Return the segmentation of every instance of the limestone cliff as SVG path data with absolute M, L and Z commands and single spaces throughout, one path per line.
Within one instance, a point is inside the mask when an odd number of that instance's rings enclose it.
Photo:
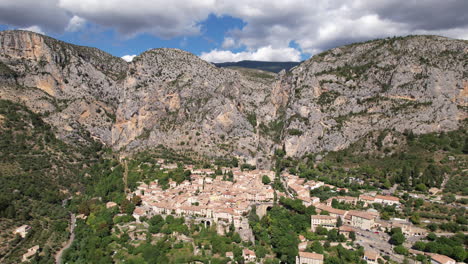
M 136 151 L 161 144 L 180 151 L 211 157 L 226 157 L 235 156 L 262 167 L 268 167 L 275 148 L 284 147 L 289 156 L 301 156 L 306 153 L 339 150 L 375 131 L 387 129 L 398 131 L 413 130 L 416 134 L 457 129 L 461 120 L 466 119 L 468 104 L 468 42 L 433 36 L 416 36 L 371 41 L 337 48 L 315 56 L 289 71 L 276 74 L 255 70 L 218 68 L 189 53 L 174 49 L 156 49 L 145 52 L 129 63 L 96 49 L 72 45 L 38 34 L 22 31 L 0 31 L 0 97 L 23 103 L 35 112 L 42 113 L 46 121 L 55 127 L 57 135 L 64 139 L 79 140 L 84 132 L 107 145 L 122 151 Z

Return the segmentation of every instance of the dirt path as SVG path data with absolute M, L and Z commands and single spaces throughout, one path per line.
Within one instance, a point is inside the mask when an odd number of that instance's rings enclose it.
M 76 221 L 76 218 L 74 214 L 71 214 L 71 222 L 70 233 L 71 233 L 70 237 L 68 241 L 65 245 L 57 254 L 55 258 L 55 263 L 57 264 L 61 264 L 61 259 L 64 251 L 68 249 L 70 247 L 74 240 L 75 236 L 74 230 Z
M 123 179 L 124 183 L 125 193 L 130 193 L 130 191 L 128 187 L 128 165 L 127 160 L 124 160 L 124 168 Z

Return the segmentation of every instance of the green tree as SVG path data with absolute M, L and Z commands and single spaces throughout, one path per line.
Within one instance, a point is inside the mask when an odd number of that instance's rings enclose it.
M 420 251 L 424 251 L 425 249 L 425 247 L 426 243 L 421 241 L 418 241 L 413 244 L 413 249 L 419 250 Z
M 270 178 L 266 175 L 263 175 L 262 178 L 262 183 L 266 185 L 270 184 L 271 182 Z
M 442 198 L 442 200 L 448 204 L 450 204 L 456 201 L 456 198 L 454 194 L 446 194 L 448 195 L 444 195 Z
M 314 241 L 311 246 L 308 250 L 310 252 L 314 252 L 319 254 L 323 254 L 324 253 L 324 249 L 322 245 L 319 241 Z
M 343 225 L 343 223 L 341 217 L 337 217 L 337 221 L 336 226 L 339 227 Z
M 394 246 L 394 250 L 397 254 L 404 255 L 406 255 L 404 256 L 408 255 L 408 251 L 404 246 L 400 245 L 399 245 L 395 247 Z
M 421 184 L 417 184 L 415 188 L 416 188 L 417 191 L 423 192 L 427 192 L 427 186 L 423 183 L 419 183 Z
M 394 233 L 391 237 L 390 239 L 390 243 L 394 245 L 402 245 L 405 241 L 405 236 L 400 232 L 396 233 Z
M 410 218 L 410 220 L 413 224 L 418 225 L 416 224 L 420 224 L 420 215 L 418 213 L 414 213 Z

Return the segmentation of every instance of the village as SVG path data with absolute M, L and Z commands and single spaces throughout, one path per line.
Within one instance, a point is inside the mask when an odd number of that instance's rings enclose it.
M 215 175 L 214 169 L 199 169 L 189 165 L 184 168 L 191 171 L 190 180 L 186 180 L 178 184 L 171 180 L 168 189 L 162 189 L 157 182 L 141 183 L 129 197 L 136 196 L 141 196 L 141 205 L 134 209 L 133 217 L 138 221 L 143 217 L 147 218 L 156 215 L 172 215 L 184 218 L 189 221 L 207 226 L 216 226 L 216 231 L 222 235 L 233 225 L 244 241 L 253 241 L 253 236 L 247 217 L 250 211 L 255 209 L 260 218 L 282 197 L 300 200 L 305 207 L 314 206 L 317 214 L 310 217 L 311 233 L 320 228 L 324 228 L 328 230 L 336 230 L 349 241 L 353 238 L 355 245 L 362 246 L 365 250 L 363 258 L 368 263 L 380 263 L 385 257 L 403 264 L 404 257 L 394 252 L 394 246 L 388 242 L 390 237 L 387 233 L 390 229 L 399 228 L 405 237 L 413 243 L 426 237 L 427 233 L 426 229 L 414 225 L 406 219 L 395 218 L 388 220 L 381 219 L 378 211 L 368 205 L 375 204 L 380 204 L 384 206 L 392 206 L 401 210 L 400 198 L 393 196 L 380 194 L 375 191 L 363 192 L 358 197 L 338 195 L 349 191 L 345 188 L 341 188 L 319 181 L 307 180 L 288 173 L 283 173 L 279 176 L 285 188 L 285 192 L 274 190 L 271 185 L 262 182 L 262 178 L 267 177 L 272 182 L 275 178 L 275 172 L 266 170 L 242 170 L 238 168 L 222 168 L 223 175 Z M 312 242 L 307 240 L 304 236 L 299 236 L 299 253 L 296 259 L 296 264 L 317 264 L 324 263 L 324 255 L 314 252 L 305 252 Z M 442 264 L 455 264 L 455 260 L 443 255 L 420 252 L 410 249 L 410 253 L 415 255 L 422 254 L 431 259 L 431 263 Z M 316 197 L 310 195 L 311 191 L 321 187 L 327 187 L 337 195 L 323 201 Z M 262 263 L 256 256 L 254 251 L 244 247 L 242 254 L 246 262 Z M 334 203 L 344 204 L 357 208 L 349 210 L 338 209 L 333 207 Z M 159 161 L 162 169 L 173 169 L 175 165 Z M 349 243 L 340 243 L 347 248 L 353 250 Z M 227 252 L 226 257 L 232 258 L 232 252 Z M 232 175 L 232 179 L 227 179 L 225 175 Z
M 147 240 L 148 219 L 155 216 L 183 218 L 185 223 L 199 225 L 209 228 L 214 228 L 220 236 L 233 231 L 238 234 L 243 242 L 242 258 L 245 263 L 264 263 L 264 259 L 258 257 L 252 247 L 246 246 L 256 242 L 248 217 L 252 211 L 261 219 L 281 199 L 288 199 L 299 201 L 305 207 L 313 207 L 316 213 L 310 216 L 310 232 L 320 234 L 323 230 L 334 231 L 345 239 L 329 245 L 334 246 L 340 245 L 348 250 L 357 250 L 360 246 L 364 250 L 362 260 L 370 264 L 379 264 L 389 260 L 404 264 L 407 258 L 395 252 L 395 246 L 390 243 L 391 237 L 389 230 L 399 229 L 406 240 L 404 246 L 410 249 L 415 242 L 425 239 L 429 233 L 426 229 L 415 225 L 406 219 L 392 218 L 383 220 L 380 212 L 374 208 L 375 204 L 392 207 L 399 211 L 403 207 L 399 197 L 375 191 L 360 190 L 359 194 L 348 195 L 349 190 L 316 180 L 308 180 L 286 172 L 279 175 L 270 170 L 251 170 L 223 167 L 216 170 L 212 168 L 199 168 L 192 165 L 185 165 L 183 170 L 191 172 L 188 178 L 178 183 L 170 178 L 166 188 L 160 185 L 157 180 L 149 182 L 140 182 L 134 191 L 127 194 L 129 201 L 138 196 L 141 201 L 133 211 L 134 222 L 116 226 L 118 230 L 127 230 L 132 241 L 137 242 Z M 324 264 L 325 254 L 311 250 L 316 242 L 302 235 L 298 235 L 298 253 L 295 259 L 296 264 Z M 409 249 L 409 253 L 415 256 L 424 256 L 435 264 L 453 264 L 458 263 L 448 256 Z M 157 162 L 160 170 L 166 173 L 177 168 L 178 164 L 168 164 L 160 158 Z M 41 250 L 39 245 L 35 245 L 23 255 L 22 261 L 27 262 Z M 14 234 L 24 239 L 32 228 L 27 225 L 23 225 L 14 230 Z M 334 195 L 326 199 L 321 199 L 310 194 L 324 188 Z M 190 237 L 174 232 L 176 241 L 194 243 Z M 282 190 L 275 189 L 271 183 L 276 179 L 284 186 Z M 233 252 L 226 252 L 224 257 L 231 259 L 231 263 L 236 263 Z M 117 207 L 117 203 L 111 201 L 106 203 L 108 210 Z M 195 247 L 193 254 L 200 254 L 201 248 Z M 86 220 L 87 216 L 80 214 L 77 219 Z M 422 263 L 414 260 L 407 263 Z M 329 243 L 323 240 L 319 244 Z
M 133 215 L 137 220 L 144 216 L 150 217 L 157 214 L 166 215 L 170 214 L 178 216 L 184 216 L 188 219 L 194 219 L 207 225 L 216 224 L 219 233 L 223 235 L 232 223 L 244 240 L 252 240 L 253 238 L 249 229 L 248 221 L 245 217 L 255 204 L 260 209 L 264 205 L 272 205 L 274 198 L 274 191 L 271 186 L 263 184 L 261 179 L 264 174 L 273 180 L 274 172 L 258 170 L 242 172 L 239 168 L 231 170 L 233 177 L 232 181 L 223 180 L 223 176 L 214 177 L 214 171 L 210 169 L 195 169 L 191 166 L 188 166 L 192 173 L 190 181 L 186 180 L 177 185 L 175 181 L 169 180 L 169 189 L 164 190 L 155 182 L 150 183 L 149 185 L 142 183 L 132 195 L 140 196 L 142 201 L 141 206 L 136 208 Z M 227 173 L 226 167 L 222 172 Z M 163 165 L 163 168 L 172 167 Z

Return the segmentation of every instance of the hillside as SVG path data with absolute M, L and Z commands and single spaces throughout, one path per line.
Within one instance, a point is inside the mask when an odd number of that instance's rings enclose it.
M 76 191 L 80 191 L 84 188 L 83 179 L 84 170 L 96 161 L 101 145 L 92 143 L 89 147 L 78 144 L 69 145 L 56 138 L 52 128 L 42 120 L 41 116 L 33 113 L 24 106 L 0 99 L 0 225 L 2 232 L 2 239 L 0 243 L 0 263 L 16 263 L 26 249 L 38 244 L 42 245 L 44 254 L 43 261 L 49 261 L 53 259 L 53 254 L 68 237 L 67 229 L 69 217 L 67 209 L 62 207 L 62 200 L 70 197 Z M 25 239 L 21 240 L 13 234 L 14 229 L 24 224 L 32 227 L 31 231 Z M 3 261 L 2 257 L 8 253 L 8 258 Z
M 260 167 L 270 167 L 275 149 L 284 147 L 287 156 L 300 157 L 306 154 L 340 150 L 376 131 L 390 130 L 402 133 L 409 130 L 416 134 L 456 130 L 467 116 L 468 93 L 467 42 L 434 36 L 414 36 L 377 40 L 340 47 L 317 55 L 295 67 L 292 71 L 275 75 L 247 70 L 218 68 L 189 53 L 174 49 L 155 49 L 140 54 L 130 64 L 98 50 L 64 43 L 35 33 L 19 31 L 5 31 L 0 33 L 0 58 L 2 74 L 1 98 L 23 103 L 35 112 L 45 114 L 44 120 L 57 130 L 55 135 L 68 142 L 82 141 L 83 131 L 113 149 L 130 153 L 161 144 L 188 155 L 221 158 L 237 157 L 241 160 Z

